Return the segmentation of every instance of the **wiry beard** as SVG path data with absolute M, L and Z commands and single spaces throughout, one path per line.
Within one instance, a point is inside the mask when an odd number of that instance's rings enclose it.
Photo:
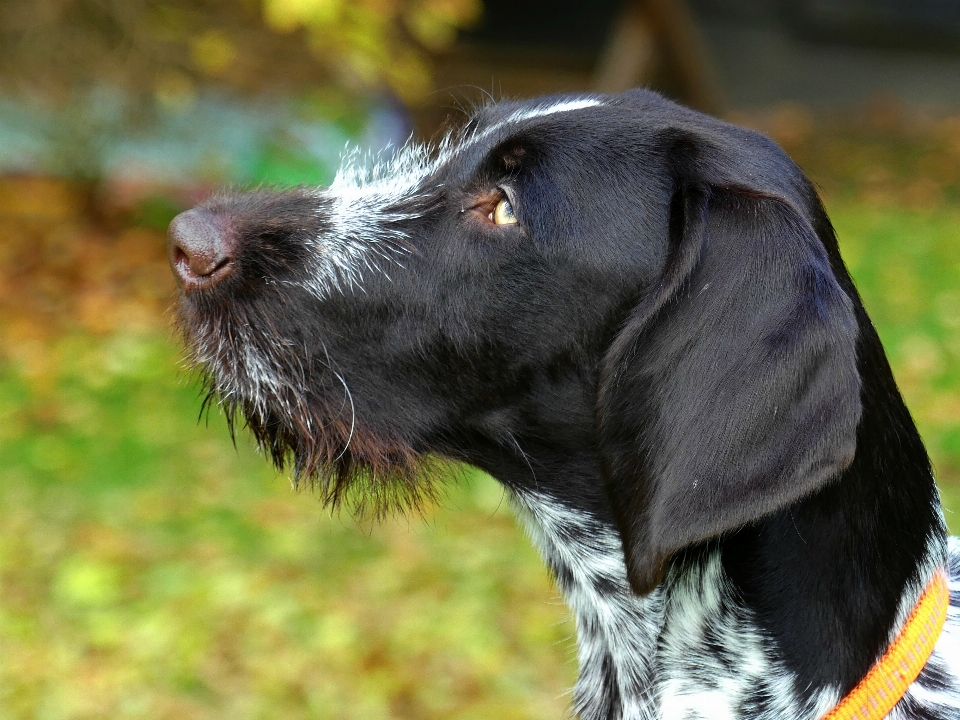
M 308 487 L 316 491 L 325 506 L 335 509 L 344 507 L 358 516 L 377 519 L 394 512 L 420 509 L 440 496 L 438 478 L 451 475 L 448 462 L 416 452 L 405 440 L 370 431 L 357 417 L 355 404 L 346 381 L 324 349 L 321 357 L 311 357 L 308 348 L 283 340 L 270 317 L 254 304 L 212 302 L 203 297 L 180 301 L 177 324 L 187 350 L 187 364 L 199 371 L 204 396 L 201 414 L 216 406 L 222 410 L 234 439 L 237 428 L 250 430 L 258 446 L 280 471 L 290 469 L 294 488 Z

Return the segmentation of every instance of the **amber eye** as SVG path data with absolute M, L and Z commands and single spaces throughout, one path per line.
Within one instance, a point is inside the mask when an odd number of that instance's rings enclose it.
M 514 213 L 513 207 L 508 199 L 504 196 L 498 203 L 489 217 L 496 225 L 516 224 L 518 221 Z

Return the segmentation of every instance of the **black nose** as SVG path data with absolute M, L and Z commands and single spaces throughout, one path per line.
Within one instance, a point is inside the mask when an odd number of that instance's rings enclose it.
M 236 249 L 232 231 L 227 220 L 201 208 L 195 208 L 175 216 L 168 229 L 168 254 L 171 267 L 181 287 L 187 292 L 211 287 L 233 273 Z

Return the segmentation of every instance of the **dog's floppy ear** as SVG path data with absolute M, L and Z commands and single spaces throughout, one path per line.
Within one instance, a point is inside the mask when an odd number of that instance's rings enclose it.
M 809 223 L 785 198 L 746 189 L 677 181 L 670 207 L 670 256 L 661 280 L 638 303 L 602 360 L 598 401 L 598 426 L 607 493 L 622 538 L 630 582 L 635 591 L 645 595 L 661 581 L 670 555 L 685 547 L 740 527 L 802 497 L 836 477 L 852 461 L 861 409 L 860 383 L 856 365 L 856 323 L 851 300 L 839 286 L 824 248 Z

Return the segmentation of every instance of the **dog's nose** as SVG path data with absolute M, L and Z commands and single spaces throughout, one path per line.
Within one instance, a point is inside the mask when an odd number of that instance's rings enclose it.
M 194 208 L 176 216 L 170 224 L 168 232 L 168 254 L 171 267 L 181 287 L 187 292 L 211 287 L 233 273 L 236 250 L 233 234 L 227 223 L 209 211 L 201 208 Z

